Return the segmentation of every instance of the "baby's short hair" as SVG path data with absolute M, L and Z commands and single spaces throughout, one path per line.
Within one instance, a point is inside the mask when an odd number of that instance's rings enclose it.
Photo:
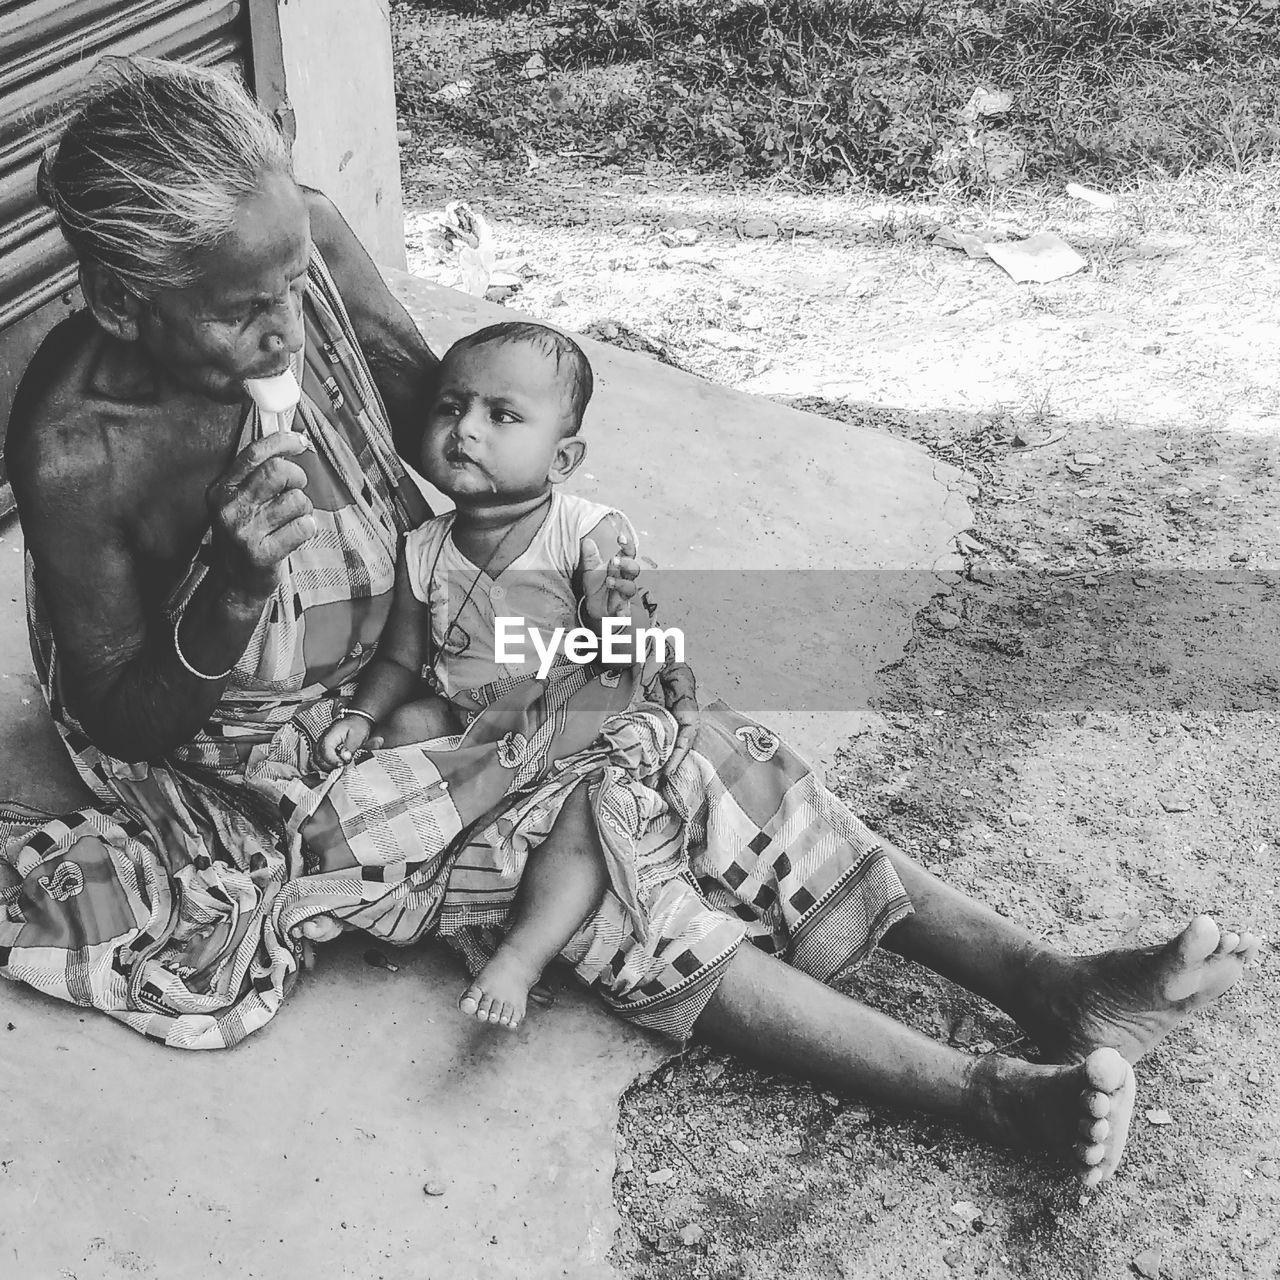
M 525 321 L 508 321 L 487 326 L 458 340 L 451 349 L 466 350 L 490 344 L 530 344 L 555 362 L 557 374 L 564 372 L 567 365 L 570 425 L 566 435 L 576 435 L 580 429 L 585 412 L 593 392 L 593 375 L 589 360 L 578 344 L 566 334 L 547 325 Z

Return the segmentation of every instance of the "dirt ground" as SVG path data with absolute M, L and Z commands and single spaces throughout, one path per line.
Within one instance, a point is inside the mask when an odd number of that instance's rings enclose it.
M 849 744 L 828 778 L 859 814 L 948 879 L 1063 947 L 1083 951 L 1161 940 L 1201 909 L 1274 936 L 1280 754 L 1280 527 L 1275 518 L 1280 391 L 1274 351 L 1280 268 L 1274 231 L 1187 183 L 1125 194 L 1111 213 L 1068 200 L 1011 196 L 981 208 L 874 205 L 855 197 L 818 198 L 552 154 L 518 166 L 496 164 L 466 138 L 412 136 L 402 148 L 410 269 L 448 281 L 453 264 L 433 253 L 431 228 L 446 199 L 466 199 L 494 224 L 500 268 L 519 278 L 508 304 L 558 325 L 647 350 L 712 380 L 917 440 L 938 458 L 966 467 L 979 484 L 963 579 L 920 616 L 907 656 L 880 676 L 870 731 Z M 1280 1273 L 1280 1127 L 1277 1123 L 1277 970 L 1273 964 L 1170 1040 L 1139 1067 L 1140 1104 L 1127 1160 L 1111 1189 L 1087 1200 L 1036 1162 L 979 1146 L 945 1126 L 890 1115 L 693 1049 L 624 1099 L 614 1191 L 625 1222 L 615 1258 L 624 1274 L 660 1278 L 1045 1277 L 1272 1277 Z M 974 1051 L 1030 1052 L 1010 1022 L 968 994 L 888 956 L 867 964 L 853 992 L 929 1033 Z M 996 239 L 1053 229 L 1086 255 L 1087 269 L 1049 285 L 1016 284 L 995 265 L 933 243 L 944 223 Z M 464 67 L 477 48 L 474 26 L 398 11 L 397 58 L 432 57 Z

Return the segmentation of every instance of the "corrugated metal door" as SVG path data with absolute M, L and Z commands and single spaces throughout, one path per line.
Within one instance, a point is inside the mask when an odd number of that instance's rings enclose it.
M 7 426 L 12 396 L 26 363 L 48 330 L 77 304 L 71 255 L 55 227 L 52 215 L 35 197 L 35 175 L 41 152 L 56 128 L 60 111 L 103 55 L 147 55 L 244 68 L 248 65 L 248 22 L 244 0 L 0 0 L 0 424 Z M 0 468 L 0 511 L 12 503 Z

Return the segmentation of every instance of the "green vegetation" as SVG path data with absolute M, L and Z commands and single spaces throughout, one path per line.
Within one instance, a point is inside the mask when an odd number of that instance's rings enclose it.
M 1094 181 L 1179 176 L 1204 166 L 1239 171 L 1280 153 L 1280 0 L 974 0 L 945 3 L 919 0 L 600 0 L 593 4 L 472 2 L 443 6 L 470 17 L 512 20 L 518 14 L 528 35 L 496 44 L 491 56 L 465 71 L 472 88 L 464 96 L 434 96 L 446 77 L 427 60 L 400 77 L 400 105 L 405 118 L 429 129 L 434 122 L 519 155 L 524 146 L 575 150 L 624 162 L 654 155 L 686 167 L 757 178 L 777 175 L 803 187 L 919 193 L 946 187 L 974 192 L 997 184 L 1062 176 Z M 398 0 L 405 5 L 440 8 L 423 0 Z

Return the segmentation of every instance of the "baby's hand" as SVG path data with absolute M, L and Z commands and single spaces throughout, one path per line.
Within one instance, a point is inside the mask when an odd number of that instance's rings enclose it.
M 636 549 L 625 533 L 618 533 L 618 553 L 606 564 L 594 539 L 586 538 L 582 545 L 582 558 L 583 606 L 585 614 L 597 625 L 604 617 L 629 616 L 629 603 L 636 593 L 641 566 L 636 556 Z
M 356 752 L 364 745 L 372 730 L 372 726 L 368 720 L 358 716 L 340 715 L 321 739 L 318 750 L 318 760 L 324 771 L 329 772 L 351 762 Z

